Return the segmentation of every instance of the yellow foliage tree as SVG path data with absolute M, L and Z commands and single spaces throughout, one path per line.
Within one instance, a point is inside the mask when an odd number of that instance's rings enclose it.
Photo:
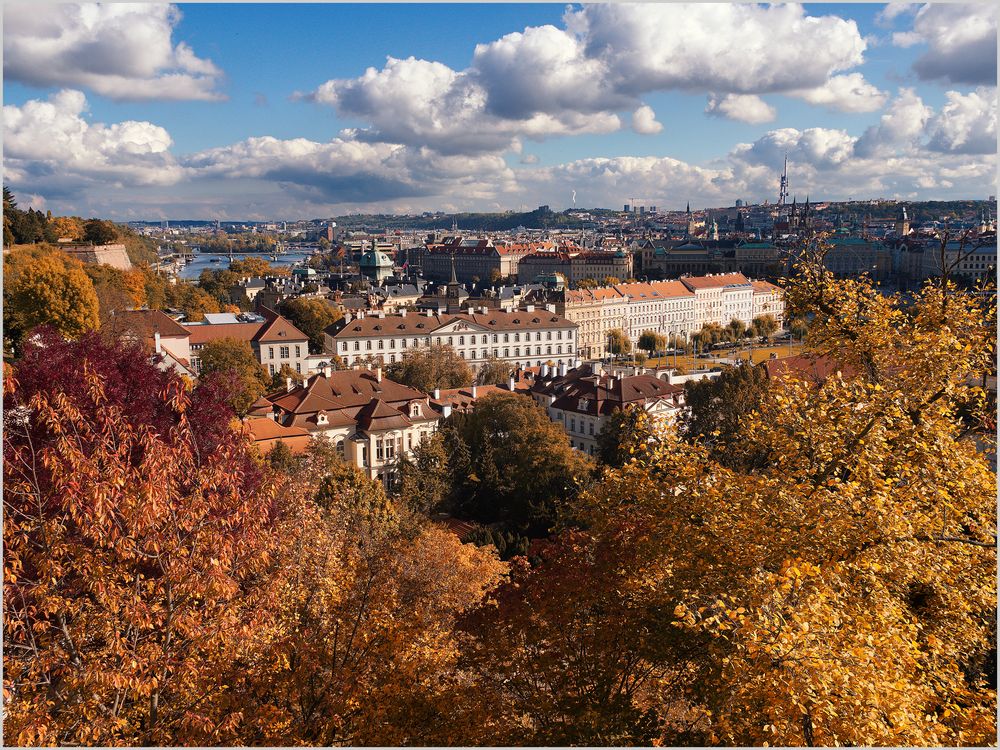
M 995 359 L 995 308 L 990 298 L 929 285 L 911 302 L 882 294 L 866 280 L 836 281 L 818 265 L 809 264 L 789 286 L 787 299 L 792 312 L 811 315 L 810 340 L 816 354 L 833 358 L 841 368 L 821 384 L 796 376 L 772 382 L 759 407 L 744 418 L 731 450 L 738 459 L 721 464 L 704 448 L 667 433 L 635 447 L 635 459 L 620 469 L 608 470 L 601 484 L 583 496 L 578 513 L 601 544 L 617 538 L 629 549 L 628 581 L 616 580 L 617 592 L 663 618 L 640 658 L 651 675 L 631 698 L 635 706 L 656 709 L 664 723 L 660 742 L 754 745 L 858 745 L 989 744 L 996 739 L 996 693 L 989 680 L 996 648 L 996 478 L 981 448 L 991 437 L 979 430 L 988 418 L 977 382 Z
M 64 253 L 47 248 L 22 247 L 11 252 L 4 258 L 4 324 L 9 336 L 16 339 L 37 325 L 50 324 L 63 335 L 72 338 L 99 327 L 98 299 L 93 284 L 78 260 L 69 257 Z

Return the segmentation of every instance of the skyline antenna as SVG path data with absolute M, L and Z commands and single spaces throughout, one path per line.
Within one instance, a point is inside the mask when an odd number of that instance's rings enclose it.
M 780 177 L 780 181 L 778 205 L 784 205 L 787 197 L 788 192 L 787 169 L 787 151 L 784 157 L 784 162 L 783 171 Z

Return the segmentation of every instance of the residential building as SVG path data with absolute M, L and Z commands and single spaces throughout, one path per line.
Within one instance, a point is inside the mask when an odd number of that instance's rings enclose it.
M 779 323 L 779 328 L 784 326 L 785 308 L 783 290 L 779 287 L 766 281 L 755 281 L 751 282 L 753 290 L 752 301 L 752 319 L 764 315 L 771 315 Z
M 696 293 L 681 281 L 673 280 L 616 285 L 615 289 L 627 296 L 629 303 L 625 331 L 634 344 L 642 333 L 649 330 L 666 335 L 682 336 L 686 338 L 699 329 L 696 304 Z
M 210 342 L 231 338 L 248 343 L 262 365 L 272 376 L 286 365 L 299 374 L 307 374 L 308 336 L 296 328 L 292 323 L 269 308 L 262 308 L 262 315 L 251 321 L 242 321 L 230 314 L 207 314 L 205 322 L 182 324 L 189 334 L 192 369 L 199 374 L 201 367 L 199 352 Z M 244 319 L 253 317 L 245 314 Z
M 542 276 L 550 276 L 554 274 L 562 274 L 573 287 L 587 278 L 601 282 L 609 276 L 624 281 L 633 276 L 633 255 L 622 250 L 610 252 L 571 252 L 563 251 L 534 253 L 521 259 L 518 268 L 518 280 L 522 283 L 529 283 Z
M 440 414 L 432 408 L 427 394 L 383 377 L 381 368 L 334 371 L 328 368 L 323 372 L 312 376 L 303 384 L 265 395 L 264 399 L 271 407 L 270 418 L 283 427 L 304 429 L 310 436 L 328 438 L 345 461 L 363 470 L 370 477 L 388 483 L 392 478 L 400 455 L 411 456 L 414 447 L 436 430 Z
M 469 307 L 465 313 L 439 313 L 429 310 L 422 314 L 410 313 L 405 310 L 396 315 L 388 315 L 382 312 L 358 317 L 348 316 L 327 328 L 324 335 L 327 350 L 351 365 L 376 361 L 390 364 L 400 360 L 407 352 L 434 344 L 450 345 L 476 370 L 491 357 L 500 358 L 516 366 L 540 365 L 545 362 L 572 363 L 577 357 L 577 324 L 554 313 L 554 308 L 543 310 L 529 306 L 525 309 L 508 312 L 481 307 Z
M 531 395 L 537 404 L 545 408 L 551 420 L 561 425 L 568 436 L 572 447 L 592 455 L 598 451 L 597 439 L 614 413 L 639 404 L 655 421 L 666 424 L 672 423 L 684 405 L 684 390 L 682 386 L 668 384 L 665 380 L 647 374 L 633 375 L 612 375 L 588 365 L 572 369 L 560 368 L 554 373 L 544 373 L 532 386 Z
M 738 319 L 749 325 L 753 316 L 753 287 L 750 282 L 743 274 L 736 273 L 684 278 L 680 280 L 695 296 L 695 318 L 698 330 L 706 324 L 715 323 L 725 327 L 733 318 Z

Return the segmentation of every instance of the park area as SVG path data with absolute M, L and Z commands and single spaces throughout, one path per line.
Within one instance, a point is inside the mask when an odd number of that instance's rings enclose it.
M 752 349 L 746 347 L 718 349 L 711 352 L 711 357 L 696 357 L 690 354 L 668 355 L 650 358 L 645 362 L 645 367 L 669 367 L 678 366 L 688 370 L 714 366 L 738 360 L 746 361 L 752 357 L 752 362 L 756 364 L 771 358 L 772 353 L 778 358 L 800 354 L 803 348 L 801 343 L 787 343 L 757 346 Z

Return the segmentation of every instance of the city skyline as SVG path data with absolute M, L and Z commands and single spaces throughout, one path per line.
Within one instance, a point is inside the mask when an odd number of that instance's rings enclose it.
M 827 200 L 882 198 L 912 200 L 980 199 L 996 192 L 996 12 L 988 5 L 515 5 L 32 5 L 12 2 L 4 8 L 4 180 L 24 205 L 64 214 L 131 219 L 298 219 L 358 212 L 489 211 L 573 206 L 614 208 L 630 202 L 673 210 L 777 199 L 782 159 L 789 156 L 789 196 Z

